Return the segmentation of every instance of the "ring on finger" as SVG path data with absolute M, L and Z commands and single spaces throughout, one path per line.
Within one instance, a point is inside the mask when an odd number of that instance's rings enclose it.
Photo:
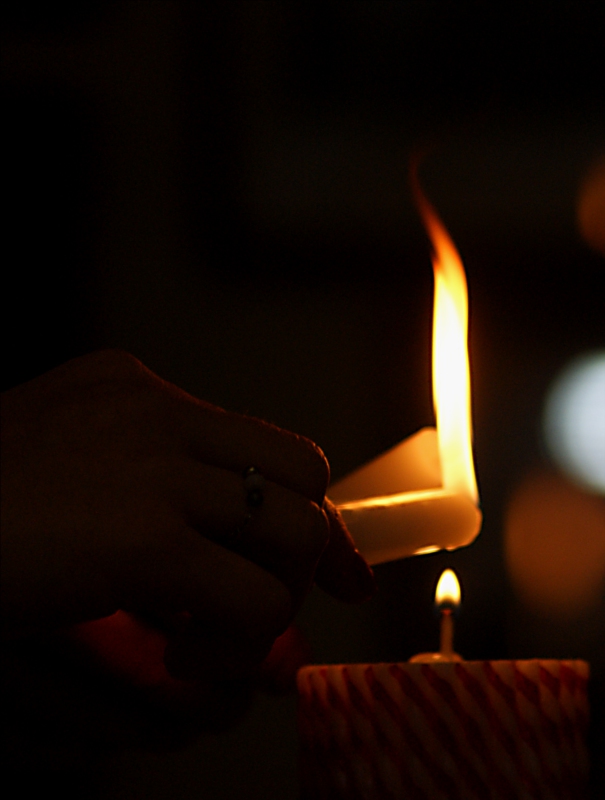
M 256 468 L 252 466 L 243 471 L 243 482 L 246 499 L 246 503 L 249 508 L 258 508 L 264 503 L 264 495 L 265 479 L 261 472 Z

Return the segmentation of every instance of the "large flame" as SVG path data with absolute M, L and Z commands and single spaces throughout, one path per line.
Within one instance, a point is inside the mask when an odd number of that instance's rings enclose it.
M 422 430 L 348 475 L 331 488 L 330 495 L 343 515 L 360 551 L 373 564 L 445 548 L 451 550 L 471 543 L 479 531 L 481 523 L 471 444 L 470 378 L 467 351 L 467 320 L 468 306 L 465 274 L 456 249 L 435 212 L 421 192 L 416 179 L 412 176 L 418 206 L 434 248 L 435 292 L 433 338 L 433 390 L 437 427 Z
M 432 367 L 433 381 L 433 396 L 436 418 L 443 483 L 443 487 L 469 497 L 476 505 L 478 496 L 473 462 L 470 387 L 470 373 L 467 346 L 468 316 L 468 296 L 465 272 L 459 255 L 453 242 L 434 209 L 422 193 L 417 181 L 413 181 L 416 201 L 433 247 L 434 292 L 433 343 Z

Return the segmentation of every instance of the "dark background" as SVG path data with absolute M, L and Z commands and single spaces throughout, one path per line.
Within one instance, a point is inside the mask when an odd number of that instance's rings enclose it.
M 531 605 L 513 585 L 503 554 L 507 502 L 530 472 L 547 468 L 538 425 L 546 389 L 569 357 L 604 345 L 604 258 L 582 241 L 575 221 L 578 192 L 591 167 L 605 151 L 604 66 L 605 21 L 602 3 L 500 4 L 477 2 L 152 2 L 5 3 L 3 36 L 5 251 L 2 301 L 5 353 L 1 379 L 5 389 L 96 347 L 117 346 L 132 352 L 158 374 L 210 402 L 265 418 L 315 439 L 328 454 L 335 479 L 432 421 L 429 372 L 432 279 L 426 239 L 412 205 L 406 177 L 411 154 L 425 151 L 421 180 L 452 233 L 467 268 L 471 297 L 470 335 L 477 467 L 485 524 L 477 543 L 462 552 L 421 557 L 376 568 L 380 594 L 362 608 L 346 609 L 316 592 L 300 618 L 319 661 L 401 660 L 437 644 L 431 594 L 442 567 L 455 566 L 464 586 L 465 602 L 456 647 L 467 658 L 581 657 L 592 661 L 593 755 L 595 797 L 605 784 L 596 754 L 604 752 L 604 594 L 574 614 Z M 202 741 L 183 753 L 155 756 L 127 754 L 112 761 L 98 786 L 103 797 L 297 797 L 294 698 L 261 698 L 238 730 Z

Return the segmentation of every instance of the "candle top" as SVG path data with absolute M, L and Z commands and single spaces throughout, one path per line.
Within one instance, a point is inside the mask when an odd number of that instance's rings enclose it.
M 461 662 L 465 660 L 458 653 L 452 652 L 447 653 L 437 652 L 428 652 L 414 655 L 409 659 L 409 663 L 431 664 L 438 663 Z

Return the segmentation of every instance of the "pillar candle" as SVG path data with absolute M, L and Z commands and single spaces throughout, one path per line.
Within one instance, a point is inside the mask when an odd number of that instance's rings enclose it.
M 303 797 L 309 800 L 362 798 L 369 800 L 408 798 L 432 800 L 475 800 L 534 800 L 538 799 L 579 800 L 587 795 L 588 760 L 585 741 L 588 713 L 587 694 L 588 664 L 577 660 L 512 660 L 307 666 L 298 672 L 298 681 Z

